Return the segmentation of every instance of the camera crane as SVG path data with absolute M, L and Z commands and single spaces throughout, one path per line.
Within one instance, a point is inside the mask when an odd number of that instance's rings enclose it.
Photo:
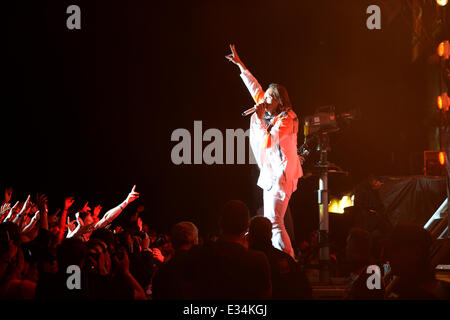
M 328 284 L 330 280 L 330 253 L 329 248 L 330 244 L 329 237 L 329 218 L 328 173 L 339 173 L 348 175 L 348 172 L 344 171 L 338 166 L 328 161 L 328 152 L 330 149 L 329 133 L 335 132 L 340 130 L 337 120 L 352 120 L 356 118 L 355 113 L 346 113 L 336 116 L 333 106 L 325 106 L 317 109 L 315 114 L 310 116 L 305 117 L 304 131 L 305 139 L 304 143 L 298 150 L 298 154 L 303 158 L 307 158 L 310 154 L 308 140 L 313 139 L 317 141 L 317 146 L 316 150 L 320 155 L 319 159 L 315 165 L 314 175 L 319 177 L 318 203 L 319 207 L 319 278 L 321 283 Z

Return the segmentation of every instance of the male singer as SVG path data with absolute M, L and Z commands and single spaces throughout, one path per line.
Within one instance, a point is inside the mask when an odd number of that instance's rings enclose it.
M 240 75 L 256 104 L 255 111 L 250 120 L 250 144 L 257 163 L 260 170 L 260 174 L 257 185 L 263 189 L 264 216 L 272 221 L 272 245 L 294 257 L 293 248 L 284 224 L 284 217 L 291 195 L 297 188 L 297 183 L 303 172 L 297 152 L 298 119 L 292 108 L 287 91 L 282 85 L 271 83 L 265 93 L 257 81 L 239 58 L 234 45 L 230 45 L 232 53 L 225 57 L 240 68 Z

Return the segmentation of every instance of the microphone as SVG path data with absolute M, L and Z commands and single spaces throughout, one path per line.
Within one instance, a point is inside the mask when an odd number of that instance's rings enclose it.
M 241 117 L 242 116 L 244 117 L 249 115 L 255 112 L 256 110 L 256 106 L 258 105 L 254 105 L 254 106 L 248 109 L 241 113 Z M 264 103 L 265 102 L 261 103 L 264 104 Z

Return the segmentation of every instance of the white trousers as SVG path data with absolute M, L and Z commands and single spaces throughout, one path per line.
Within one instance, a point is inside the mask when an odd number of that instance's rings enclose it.
M 273 192 L 264 190 L 263 196 L 264 210 L 264 217 L 268 218 L 272 223 L 272 243 L 274 247 L 287 253 L 294 258 L 294 253 L 289 236 L 286 230 L 284 222 L 284 218 L 288 205 L 290 195 L 286 194 L 284 200 L 277 199 Z

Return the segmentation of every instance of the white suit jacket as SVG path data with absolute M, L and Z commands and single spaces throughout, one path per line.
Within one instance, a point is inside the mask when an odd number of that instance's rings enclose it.
M 297 188 L 298 179 L 303 176 L 303 172 L 297 152 L 297 145 L 298 119 L 294 111 L 291 108 L 275 117 L 267 127 L 263 120 L 258 119 L 256 112 L 251 116 L 250 123 L 250 144 L 256 161 L 260 169 L 260 173 L 257 185 L 267 191 L 272 191 L 275 197 L 284 201 L 285 195 L 290 196 Z M 258 82 L 247 69 L 240 75 L 254 100 L 257 104 L 264 96 L 264 92 Z

